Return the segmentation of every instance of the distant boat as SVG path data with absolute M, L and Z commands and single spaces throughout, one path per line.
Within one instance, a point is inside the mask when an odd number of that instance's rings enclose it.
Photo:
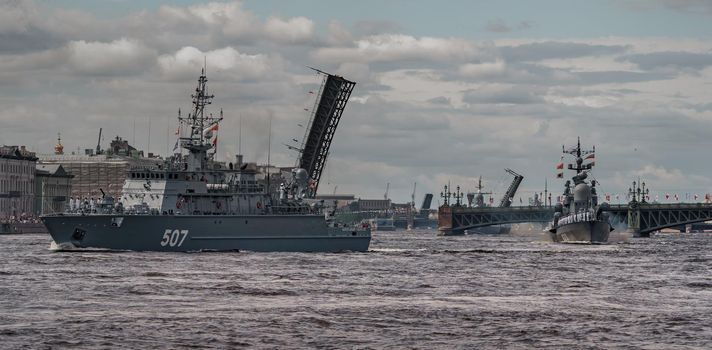
M 391 217 L 386 217 L 384 218 L 374 218 L 367 221 L 373 231 L 395 231 L 396 227 L 394 224 L 394 219 Z
M 20 233 L 15 226 L 9 223 L 3 223 L 0 223 L 0 234 L 15 234 Z

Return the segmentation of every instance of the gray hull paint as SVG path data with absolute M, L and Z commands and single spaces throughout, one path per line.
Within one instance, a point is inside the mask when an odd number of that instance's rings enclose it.
M 42 218 L 56 244 L 60 249 L 87 248 L 97 248 L 117 250 L 156 251 L 233 251 L 240 250 L 266 252 L 282 251 L 297 252 L 318 252 L 367 251 L 370 243 L 371 235 L 369 230 L 357 230 L 353 228 L 328 228 L 322 215 L 276 216 L 266 215 L 212 216 L 94 215 L 83 216 L 57 215 Z M 115 222 L 122 217 L 120 226 Z
M 611 228 L 609 223 L 602 221 L 587 221 L 583 222 L 578 222 L 559 226 L 552 234 L 552 238 L 554 242 L 571 243 L 580 243 L 601 244 L 608 243 L 609 234 Z

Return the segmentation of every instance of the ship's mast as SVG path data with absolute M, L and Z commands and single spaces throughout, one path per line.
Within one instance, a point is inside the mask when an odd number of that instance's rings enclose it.
M 217 125 L 223 118 L 221 110 L 220 117 L 213 117 L 211 113 L 206 115 L 205 107 L 211 104 L 214 96 L 208 93 L 207 86 L 207 79 L 204 67 L 199 78 L 197 86 L 193 94 L 191 94 L 193 109 L 186 117 L 182 117 L 179 112 L 178 120 L 181 125 L 186 125 L 190 130 L 190 134 L 186 137 L 180 136 L 181 146 L 190 152 L 197 163 L 192 163 L 191 168 L 198 166 L 203 167 L 203 162 L 207 157 L 207 151 L 213 148 L 213 144 L 210 141 L 210 133 L 209 128 Z
M 207 127 L 214 125 L 222 120 L 222 111 L 220 117 L 214 117 L 210 113 L 207 117 L 205 114 L 205 107 L 211 104 L 214 97 L 214 95 L 208 94 L 206 85 L 207 81 L 207 77 L 202 69 L 194 94 L 191 94 L 193 107 L 193 111 L 189 113 L 187 118 L 182 118 L 179 113 L 179 122 L 186 124 L 190 127 L 191 132 L 189 137 L 183 139 L 190 141 L 196 145 L 201 145 L 205 143 L 206 139 L 204 131 Z
M 573 155 L 575 158 L 575 164 L 568 164 L 568 170 L 575 170 L 577 175 L 586 170 L 592 170 L 592 164 L 583 164 L 583 157 L 591 154 L 595 153 L 595 145 L 592 150 L 581 150 L 580 137 L 577 139 L 577 143 L 576 147 L 566 150 L 564 145 L 562 148 L 563 153 Z

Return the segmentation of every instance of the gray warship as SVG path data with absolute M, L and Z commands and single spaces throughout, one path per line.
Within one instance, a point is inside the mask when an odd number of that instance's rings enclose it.
M 580 138 L 575 147 L 568 150 L 562 149 L 564 153 L 575 157 L 575 164 L 569 164 L 568 169 L 577 172 L 572 178 L 573 182 L 573 190 L 571 180 L 566 180 L 563 198 L 563 203 L 556 203 L 553 221 L 549 231 L 554 242 L 569 243 L 600 244 L 608 243 L 609 234 L 612 230 L 606 210 L 610 206 L 606 203 L 598 203 L 595 180 L 591 180 L 590 184 L 586 181 L 589 171 L 593 168 L 593 163 L 583 164 L 584 158 L 592 158 L 596 149 L 581 151 Z
M 367 251 L 371 240 L 370 228 L 365 226 L 347 226 L 333 222 L 333 214 L 314 198 L 333 133 L 344 106 L 355 84 L 337 76 L 327 75 L 321 89 L 322 102 L 311 117 L 311 129 L 305 137 L 299 162 L 293 170 L 281 172 L 278 189 L 270 185 L 270 179 L 275 178 L 268 173 L 266 179 L 259 179 L 256 171 L 241 165 L 241 160 L 228 166 L 213 160 L 215 144 L 211 136 L 223 117 L 216 117 L 204 111 L 214 96 L 207 93 L 207 79 L 203 70 L 192 98 L 193 110 L 186 118 L 178 116 L 180 124 L 189 134 L 178 139 L 183 152 L 168 158 L 162 165 L 131 169 L 123 186 L 120 199 L 105 195 L 98 204 L 80 203 L 69 212 L 41 216 L 53 240 L 54 250 L 69 250 L 91 248 L 142 251 L 246 251 L 271 252 L 278 251 L 309 252 Z M 299 166 L 307 163 L 308 169 Z

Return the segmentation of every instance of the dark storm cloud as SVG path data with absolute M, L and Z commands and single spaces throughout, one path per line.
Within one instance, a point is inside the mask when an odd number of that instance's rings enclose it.
M 20 32 L 0 32 L 0 54 L 21 54 L 57 48 L 68 42 L 54 33 L 35 27 L 29 27 Z
M 645 72 L 623 71 L 603 71 L 581 72 L 566 68 L 554 68 L 540 64 L 514 62 L 507 65 L 503 71 L 496 74 L 485 75 L 470 77 L 459 71 L 447 70 L 441 71 L 440 78 L 444 80 L 457 81 L 483 82 L 496 83 L 525 84 L 547 86 L 579 86 L 613 83 L 627 83 L 664 80 L 674 78 L 674 74 L 667 72 Z
M 628 45 L 593 45 L 580 43 L 564 42 L 547 41 L 513 46 L 506 46 L 498 47 L 503 56 L 508 62 L 515 61 L 537 61 L 547 59 L 576 58 L 576 57 L 595 56 L 619 54 L 632 48 Z
M 627 61 L 635 64 L 640 68 L 644 70 L 654 70 L 660 68 L 670 68 L 685 69 L 700 70 L 712 65 L 712 54 L 708 53 L 676 52 L 655 52 L 653 53 L 626 55 L 618 58 L 617 61 Z
M 543 103 L 544 99 L 535 92 L 523 86 L 512 86 L 514 87 L 498 88 L 483 88 L 465 91 L 463 97 L 463 101 L 472 104 L 530 104 Z
M 578 72 L 574 73 L 577 78 L 577 82 L 580 84 L 590 85 L 614 83 L 630 83 L 652 81 L 673 79 L 674 75 L 665 73 L 645 72 L 617 71 L 598 71 L 596 72 Z
M 33 2 L 20 0 L 0 0 L 0 54 L 19 54 L 46 50 L 61 46 L 67 40 L 63 40 L 60 35 L 51 31 L 42 20 L 40 15 Z

